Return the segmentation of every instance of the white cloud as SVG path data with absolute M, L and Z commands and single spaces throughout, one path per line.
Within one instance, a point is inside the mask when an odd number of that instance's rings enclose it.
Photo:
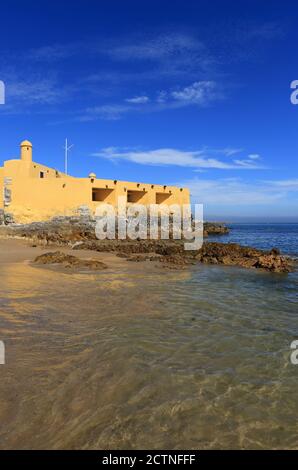
M 289 180 L 284 180 L 270 181 L 266 182 L 266 183 L 276 187 L 284 189 L 290 191 L 297 191 L 298 193 L 298 179 L 291 179 Z
M 241 148 L 234 148 L 228 147 L 218 151 L 229 157 L 239 153 L 243 151 L 243 149 Z
M 234 160 L 234 164 L 235 163 L 244 167 L 246 167 L 250 168 L 252 164 L 253 165 L 257 165 L 257 163 L 255 163 L 261 159 L 261 156 L 258 154 L 249 154 L 247 157 L 247 159 L 237 160 L 239 159 Z M 263 166 L 262 168 L 264 168 Z
M 224 94 L 223 91 L 215 81 L 197 81 L 185 87 L 181 87 L 175 90 L 163 90 L 159 91 L 155 101 L 160 105 L 159 109 L 178 108 L 192 105 L 203 106 L 214 101 L 220 100 L 224 98 Z
M 260 159 L 260 155 L 258 154 L 249 154 L 248 157 L 249 159 L 254 160 L 258 160 Z
M 204 150 L 194 151 L 183 151 L 171 148 L 164 148 L 146 151 L 135 151 L 137 150 L 125 151 L 112 147 L 103 149 L 99 152 L 94 153 L 93 156 L 96 156 L 112 160 L 124 160 L 143 165 L 166 166 L 170 165 L 177 166 L 206 169 L 210 168 L 227 170 L 228 169 L 256 169 L 261 168 L 251 161 L 249 166 L 246 160 L 238 160 L 230 162 L 225 162 L 207 155 Z
M 166 91 L 162 90 L 163 91 L 159 91 L 157 96 L 156 101 L 159 103 L 165 103 L 167 101 L 168 97 L 168 95 Z
M 159 92 L 155 98 L 151 98 L 145 95 L 136 96 L 132 98 L 126 98 L 125 101 L 128 105 L 124 106 L 117 103 L 113 103 L 86 109 L 80 119 L 83 121 L 101 119 L 120 119 L 125 114 L 131 112 L 138 112 L 151 113 L 163 111 L 169 109 L 177 109 L 189 106 L 204 106 L 212 102 L 223 98 L 223 93 L 218 91 L 217 82 L 209 81 L 195 82 L 189 86 L 175 91 L 169 91 L 163 90 Z M 231 156 L 239 150 L 227 149 L 227 151 Z M 141 105 L 146 103 L 146 107 L 135 105 Z
M 148 96 L 144 96 L 145 95 L 141 96 L 137 96 L 132 98 L 127 98 L 125 101 L 129 103 L 136 104 L 144 104 L 149 102 L 150 100 Z
M 3 63 L 8 63 L 8 69 L 13 70 L 20 82 L 12 92 L 15 96 L 15 101 L 25 101 L 26 95 L 32 98 L 27 104 L 27 109 L 31 103 L 49 104 L 70 96 L 74 105 L 82 102 L 83 94 L 87 109 L 82 113 L 78 107 L 74 112 L 82 117 L 76 118 L 81 120 L 110 119 L 118 119 L 128 112 L 156 112 L 168 109 L 177 109 L 193 105 L 202 106 L 224 98 L 228 89 L 234 86 L 232 80 L 225 78 L 223 67 L 231 58 L 236 59 L 238 49 L 247 61 L 250 56 L 251 46 L 249 42 L 254 38 L 259 38 L 269 43 L 276 34 L 276 24 L 267 23 L 256 25 L 247 24 L 227 31 L 222 28 L 220 36 L 212 35 L 212 42 L 204 38 L 204 43 L 199 36 L 200 32 L 180 30 L 175 27 L 152 34 L 140 33 L 106 39 L 99 37 L 91 37 L 67 43 L 54 43 L 12 55 L 10 51 L 4 52 Z M 54 81 L 53 85 L 49 83 L 49 75 L 44 76 L 44 62 L 56 63 Z M 75 69 L 75 57 L 83 57 L 88 63 L 87 67 L 80 70 Z M 145 80 L 151 88 L 155 82 L 155 89 L 150 96 L 142 96 Z M 72 80 L 65 81 L 64 72 L 67 59 L 70 72 L 73 68 Z M 94 101 L 94 96 L 102 98 L 102 89 L 105 96 L 115 96 L 108 102 Z M 40 73 L 40 80 L 31 80 L 33 73 Z M 119 97 L 120 83 L 123 90 L 126 86 L 125 94 Z M 26 82 L 20 75 L 20 69 L 26 77 Z M 65 112 L 65 107 L 59 106 L 59 112 Z M 101 68 L 94 58 L 100 58 Z M 1 69 L 1 79 L 7 82 Z M 124 103 L 128 104 L 126 108 L 120 105 Z M 234 43 L 234 48 L 231 54 L 231 47 Z
M 171 92 L 171 97 L 175 100 L 182 102 L 185 104 L 197 104 L 202 105 L 209 101 L 216 99 L 220 95 L 217 91 L 217 84 L 213 81 L 198 81 L 180 90 Z
M 283 188 L 279 188 L 274 182 L 271 184 L 264 184 L 264 182 L 246 182 L 237 178 L 225 178 L 217 180 L 202 180 L 197 178 L 191 180 L 181 181 L 177 184 L 190 188 L 193 202 L 201 203 L 209 205 L 214 205 L 223 206 L 228 205 L 233 206 L 250 205 L 273 204 L 287 200 L 288 194 Z
M 250 59 L 251 41 L 259 38 L 257 44 L 266 42 L 270 44 L 273 37 L 278 36 L 278 25 L 274 23 L 250 23 L 244 22 L 226 30 L 222 28 L 219 37 L 210 32 L 213 41 L 200 39 L 200 32 L 182 30 L 174 26 L 170 29 L 157 31 L 153 34 L 143 32 L 106 39 L 99 36 L 66 43 L 52 43 L 13 55 L 10 51 L 4 52 L 3 63 L 9 64 L 9 68 L 17 73 L 22 70 L 25 77 L 32 75 L 32 71 L 40 73 L 42 81 L 49 76 L 44 77 L 44 62 L 57 63 L 55 71 L 59 89 L 35 94 L 37 102 L 40 95 L 44 103 L 53 102 L 54 94 L 63 89 L 76 103 L 76 97 L 82 98 L 82 93 L 88 96 L 98 89 L 104 89 L 111 94 L 118 96 L 120 82 L 122 86 L 133 84 L 133 90 L 142 89 L 144 82 L 157 83 L 156 90 L 150 98 L 150 112 L 196 104 L 201 106 L 221 98 L 228 88 L 232 87 L 231 80 L 225 80 L 225 91 L 221 91 L 224 74 L 223 65 L 240 54 L 246 60 Z M 93 119 L 97 115 L 102 118 L 112 114 L 103 112 L 96 113 L 96 109 L 103 106 L 118 107 L 117 99 L 105 104 L 98 102 L 94 104 Z M 75 70 L 75 62 L 73 58 L 78 56 L 89 62 L 87 76 L 84 70 Z M 65 63 L 67 59 L 72 59 L 68 64 L 70 70 L 74 69 L 71 80 L 67 82 L 64 77 Z M 144 102 L 131 101 L 139 98 L 139 95 L 128 99 L 127 104 L 144 104 Z M 168 88 L 157 96 L 158 91 L 165 83 Z M 29 82 L 22 87 L 33 93 Z M 95 56 L 101 58 L 102 66 L 98 68 L 98 60 L 94 60 Z M 128 96 L 131 91 L 126 91 L 122 101 Z M 126 63 L 128 67 L 122 67 L 122 62 Z M 170 88 L 178 84 L 178 89 Z M 213 79 L 222 81 L 214 83 Z M 2 72 L 1 79 L 5 80 Z M 133 67 L 128 66 L 133 62 Z

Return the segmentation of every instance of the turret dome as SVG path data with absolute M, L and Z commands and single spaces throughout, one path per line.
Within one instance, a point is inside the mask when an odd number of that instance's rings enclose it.
M 25 140 L 23 141 L 22 141 L 20 145 L 21 147 L 25 146 L 32 147 L 32 143 L 30 141 L 26 140 Z

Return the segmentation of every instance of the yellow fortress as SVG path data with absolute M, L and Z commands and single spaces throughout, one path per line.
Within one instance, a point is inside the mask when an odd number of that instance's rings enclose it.
M 124 196 L 127 204 L 136 203 L 145 205 L 154 204 L 164 204 L 168 205 L 175 204 L 181 205 L 190 203 L 189 189 L 163 185 L 147 184 L 114 180 L 98 179 L 94 173 L 90 173 L 88 178 L 78 178 L 67 175 L 56 170 L 34 162 L 32 158 L 32 143 L 26 140 L 20 144 L 20 159 L 5 160 L 3 167 L 0 167 L 0 188 L 3 194 L 0 204 L 0 210 L 12 216 L 14 221 L 18 223 L 46 220 L 56 216 L 66 216 L 77 215 L 82 207 L 89 209 L 90 213 L 94 214 L 99 203 L 107 203 L 117 207 L 118 196 Z

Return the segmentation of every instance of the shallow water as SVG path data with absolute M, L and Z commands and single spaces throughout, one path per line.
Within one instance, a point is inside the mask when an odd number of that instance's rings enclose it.
M 298 337 L 298 322 L 297 273 L 287 276 L 226 267 L 200 266 L 188 270 L 174 271 L 154 268 L 153 263 L 130 263 L 121 260 L 123 267 L 119 270 L 107 270 L 94 275 L 79 274 L 69 275 L 20 263 L 1 265 L 0 276 L 1 293 L 0 310 L 1 332 L 0 337 L 6 344 L 6 366 L 0 366 L 0 448 L 84 448 L 111 449 L 150 448 L 154 449 L 265 448 L 297 448 L 298 367 L 290 363 L 290 342 Z

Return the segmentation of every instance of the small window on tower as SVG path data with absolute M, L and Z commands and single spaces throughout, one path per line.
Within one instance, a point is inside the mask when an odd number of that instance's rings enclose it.
M 44 172 L 42 171 L 40 171 L 40 178 L 44 178 Z

